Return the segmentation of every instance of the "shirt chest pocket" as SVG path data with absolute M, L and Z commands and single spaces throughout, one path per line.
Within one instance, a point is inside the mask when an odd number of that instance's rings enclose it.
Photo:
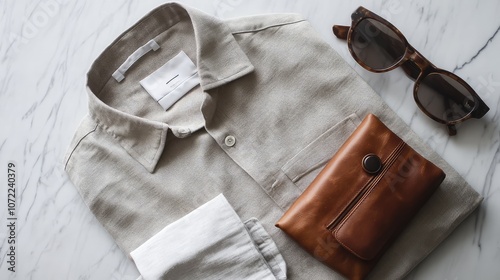
M 302 149 L 282 166 L 276 181 L 273 187 L 278 187 L 281 185 L 288 185 L 291 183 L 295 184 L 300 190 L 300 192 L 304 191 L 321 170 L 352 133 L 360 122 L 359 118 L 356 114 L 352 114 L 328 129 Z

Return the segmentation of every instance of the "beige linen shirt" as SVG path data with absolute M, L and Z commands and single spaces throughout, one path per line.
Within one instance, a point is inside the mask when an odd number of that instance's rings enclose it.
M 291 203 L 299 196 L 366 114 L 373 113 L 412 147 L 444 170 L 448 176 L 431 199 L 383 257 L 371 275 L 372 279 L 398 279 L 403 277 L 434 249 L 455 227 L 477 207 L 482 198 L 440 157 L 427 146 L 338 55 L 301 16 L 293 14 L 262 15 L 226 20 L 218 19 L 191 8 L 171 3 L 157 8 L 117 38 L 95 61 L 88 73 L 89 114 L 84 118 L 75 135 L 65 159 L 67 173 L 90 209 L 125 253 L 130 254 L 166 227 L 222 193 L 241 219 L 257 218 L 275 242 L 287 265 L 288 279 L 339 279 L 343 278 L 306 253 L 274 225 Z M 144 89 L 139 82 L 170 60 L 182 50 L 196 66 L 201 82 L 166 111 Z M 136 50 L 153 38 L 161 48 L 145 54 L 129 68 L 120 83 L 111 76 Z

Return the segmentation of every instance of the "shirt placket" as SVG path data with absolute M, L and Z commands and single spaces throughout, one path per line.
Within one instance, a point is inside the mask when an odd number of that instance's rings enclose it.
M 301 191 L 292 181 L 288 180 L 286 176 L 280 168 L 276 169 L 277 164 L 268 160 L 263 153 L 259 146 L 255 144 L 251 137 L 246 137 L 244 127 L 239 128 L 231 123 L 230 119 L 217 114 L 216 109 L 221 104 L 216 104 L 217 99 L 207 92 L 207 94 L 202 106 L 202 112 L 205 119 L 205 126 L 206 130 L 223 151 L 260 186 L 271 199 L 283 210 L 287 209 L 300 195 Z M 212 93 L 217 92 L 216 88 Z

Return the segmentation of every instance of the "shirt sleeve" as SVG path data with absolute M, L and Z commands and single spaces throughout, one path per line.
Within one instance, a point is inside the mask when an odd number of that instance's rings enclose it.
M 256 218 L 242 222 L 224 196 L 221 194 L 183 217 L 167 226 L 133 251 L 130 254 L 144 280 L 157 279 L 254 279 L 259 280 L 286 279 L 286 265 L 274 242 Z

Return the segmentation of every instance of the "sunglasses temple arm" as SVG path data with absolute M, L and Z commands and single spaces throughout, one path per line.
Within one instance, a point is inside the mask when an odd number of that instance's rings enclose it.
M 448 127 L 447 128 L 449 136 L 453 136 L 457 134 L 457 130 L 455 125 L 451 124 L 446 126 Z
M 471 116 L 478 119 L 482 117 L 488 112 L 490 108 L 485 104 L 485 102 L 478 97 L 479 106 L 478 106 L 476 110 L 472 111 Z
M 347 38 L 350 27 L 351 26 L 346 26 L 334 25 L 332 28 L 333 33 L 334 33 L 337 38 L 346 40 Z
M 431 79 L 428 83 L 429 85 L 458 104 L 463 104 L 464 100 L 468 98 L 466 96 L 454 87 L 444 80 L 441 76 L 437 76 L 435 79 Z M 489 107 L 485 104 L 483 100 L 482 101 L 476 93 L 476 97 L 474 101 L 479 103 L 476 107 L 471 113 L 471 117 L 480 119 L 482 117 L 489 111 Z M 447 105 L 447 109 L 449 109 L 450 105 Z
M 453 136 L 457 134 L 457 130 L 455 125 L 453 124 L 447 124 L 447 128 L 449 136 Z M 445 98 L 444 103 L 446 109 L 445 114 L 445 118 L 446 118 L 449 116 L 447 115 L 451 113 L 451 105 L 449 100 Z

